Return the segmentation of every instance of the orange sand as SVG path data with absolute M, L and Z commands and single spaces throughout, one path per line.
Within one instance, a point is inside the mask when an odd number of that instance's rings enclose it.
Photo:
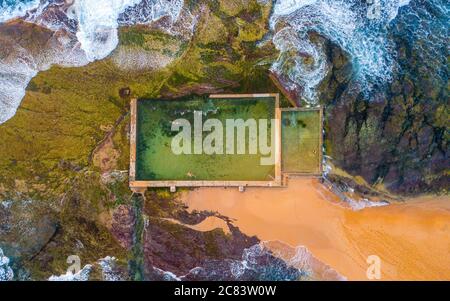
M 266 241 L 278 240 L 293 246 L 306 246 L 316 258 L 329 265 L 338 272 L 350 280 L 367 280 L 366 273 L 368 266 L 366 260 L 369 255 L 378 255 L 381 260 L 381 280 L 450 280 L 450 197 L 420 198 L 401 204 L 393 204 L 388 206 L 368 208 L 360 211 L 353 211 L 338 205 L 338 198 L 315 179 L 290 179 L 288 188 L 248 188 L 244 194 L 230 188 L 202 188 L 186 193 L 181 197 L 191 209 L 216 211 L 235 220 L 234 224 L 248 235 L 255 235 L 260 239 Z M 198 230 L 202 230 L 202 225 L 197 225 Z M 203 224 L 211 228 L 210 222 Z

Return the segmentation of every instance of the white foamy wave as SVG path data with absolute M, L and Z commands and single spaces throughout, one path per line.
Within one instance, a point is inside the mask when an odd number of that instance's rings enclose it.
M 55 64 L 67 67 L 76 67 L 85 65 L 93 61 L 105 58 L 118 46 L 118 26 L 140 23 L 151 23 L 165 16 L 169 17 L 170 22 L 175 22 L 180 16 L 183 6 L 183 0 L 76 0 L 72 3 L 57 1 L 53 2 L 43 1 L 26 7 L 27 12 L 22 14 L 9 14 L 5 20 L 24 15 L 26 21 L 35 23 L 45 27 L 55 32 L 48 42 L 46 48 L 37 53 L 30 54 L 26 49 L 24 49 L 9 37 L 7 41 L 8 46 L 2 45 L 0 56 L 0 125 L 14 116 L 21 101 L 25 95 L 25 90 L 31 79 L 40 71 L 46 70 Z M 148 69 L 151 62 L 155 63 L 154 69 L 167 65 L 168 60 L 150 60 L 145 56 L 131 53 L 128 57 L 122 54 L 115 61 L 127 66 Z M 189 25 L 195 24 L 195 18 L 190 18 Z M 8 14 L 2 7 L 1 13 Z M 140 63 L 145 63 L 145 66 L 136 66 Z M 184 15 L 189 16 L 188 11 Z
M 164 17 L 168 17 L 171 23 L 175 22 L 179 17 L 182 11 L 184 2 L 183 0 L 141 0 L 140 3 L 134 6 L 127 9 L 120 15 L 119 19 L 119 23 L 122 25 L 147 24 L 154 21 L 158 20 Z
M 0 4 L 0 23 L 8 21 L 17 18 L 25 16 L 28 11 L 37 8 L 40 4 L 40 0 L 32 0 L 27 2 L 13 1 L 5 1 Z
M 150 23 L 166 16 L 173 22 L 179 17 L 183 4 L 183 0 L 99 0 L 95 1 L 87 0 L 76 0 L 73 5 L 70 11 L 71 17 L 77 20 L 78 28 L 77 37 L 81 44 L 81 48 L 86 52 L 88 59 L 92 61 L 102 59 L 109 55 L 118 45 L 118 36 L 119 16 L 122 21 L 121 23 L 129 25 Z
M 279 16 L 288 15 L 292 13 L 305 6 L 313 4 L 317 1 L 315 0 L 287 0 L 283 1 L 277 1 L 275 6 L 274 9 L 274 16 Z
M 116 270 L 117 260 L 115 257 L 108 256 L 104 258 L 103 258 L 98 261 L 99 266 L 101 267 L 102 273 L 102 279 L 105 281 L 120 281 L 124 280 L 121 274 Z
M 190 281 L 194 280 L 225 281 L 280 281 L 286 281 L 307 280 L 307 272 L 288 265 L 282 258 L 277 257 L 272 254 L 271 250 L 265 247 L 264 243 L 259 243 L 243 250 L 241 259 L 208 260 L 201 266 L 191 269 L 188 274 L 178 277 L 182 280 L 186 280 Z
M 4 256 L 3 250 L 0 247 L 0 281 L 9 281 L 13 280 L 14 275 L 13 271 L 9 266 L 10 261 L 8 257 Z
M 316 93 L 315 88 L 327 74 L 330 68 L 327 62 L 327 58 L 325 54 L 321 49 L 322 45 L 318 45 L 313 43 L 304 35 L 299 34 L 295 28 L 287 27 L 281 30 L 274 36 L 273 40 L 275 47 L 283 53 L 276 62 L 272 65 L 272 71 L 282 75 L 287 75 L 288 80 L 283 82 L 285 88 L 292 91 L 301 86 L 303 96 L 308 100 L 312 101 L 316 99 Z M 309 63 L 305 62 L 309 59 Z
M 206 260 L 203 265 L 191 269 L 186 275 L 178 276 L 170 272 L 153 267 L 157 280 L 176 281 L 208 280 L 211 281 L 253 281 L 257 280 L 262 281 L 276 281 L 327 280 L 342 281 L 347 279 L 332 268 L 319 260 L 304 246 L 293 247 L 280 241 L 265 241 L 252 246 L 243 250 L 242 259 Z
M 350 209 L 354 211 L 358 211 L 367 208 L 374 207 L 378 207 L 390 205 L 388 201 L 384 200 L 380 200 L 374 201 L 366 198 L 362 198 L 358 193 L 355 193 L 355 189 L 345 184 L 337 185 L 339 184 L 334 183 L 327 178 L 327 175 L 331 172 L 332 168 L 328 161 L 323 161 L 325 162 L 326 170 L 322 179 L 325 186 L 330 190 L 337 196 L 338 196 L 341 202 L 339 204 L 344 207 Z M 327 160 L 331 159 L 328 156 Z
M 89 60 L 92 61 L 102 59 L 109 55 L 115 49 L 118 44 L 118 31 L 117 33 L 119 15 L 129 7 L 138 4 L 140 0 L 76 0 L 73 5 L 71 13 L 78 23 L 78 31 L 76 35 Z
M 68 16 L 69 14 L 73 16 L 73 8 L 70 12 L 68 8 L 72 6 L 74 0 L 48 0 L 40 3 L 38 7 L 29 11 L 23 19 L 27 22 L 36 24 L 49 29 L 53 31 L 59 31 L 64 30 L 71 33 L 75 33 L 77 29 L 77 24 L 75 20 Z
M 0 60 L 0 124 L 11 118 L 15 113 L 22 99 L 25 95 L 25 88 L 31 79 L 37 74 L 36 65 L 33 57 L 27 53 L 27 51 L 22 49 L 18 49 L 16 57 L 10 60 Z
M 354 200 L 350 198 L 349 197 L 347 201 L 352 210 L 357 211 L 367 208 L 373 207 L 377 207 L 386 206 L 390 204 L 389 202 L 385 201 L 371 201 L 367 199 L 355 200 Z
M 52 275 L 48 280 L 51 281 L 88 281 L 90 276 L 91 270 L 92 272 L 93 266 L 89 264 L 84 266 L 81 270 L 76 273 L 72 273 L 71 271 L 67 271 L 67 273 L 59 276 Z
M 125 280 L 124 276 L 121 273 L 117 268 L 117 260 L 115 257 L 107 256 L 105 258 L 99 259 L 95 264 L 89 264 L 85 265 L 82 269 L 77 272 L 68 271 L 64 274 L 57 276 L 53 275 L 47 280 L 52 281 L 89 281 L 91 278 L 91 274 L 94 270 L 96 271 L 101 270 L 102 278 L 103 281 L 121 281 Z
M 46 70 L 50 68 L 52 64 L 57 64 L 63 66 L 82 66 L 89 62 L 86 58 L 84 52 L 80 49 L 76 41 L 66 36 L 54 34 L 47 42 L 48 48 L 41 50 L 39 54 L 33 54 L 14 41 L 10 40 L 2 40 L 2 47 L 0 51 L 0 88 L 0 125 L 15 115 L 16 111 L 25 95 L 25 90 L 30 81 L 40 71 Z
M 324 79 L 331 67 L 327 61 L 326 52 L 320 39 L 312 39 L 310 33 L 314 32 L 336 44 L 349 55 L 353 68 L 353 78 L 367 90 L 387 82 L 391 79 L 392 73 L 395 66 L 395 51 L 386 33 L 386 27 L 397 15 L 400 7 L 409 4 L 408 0 L 380 0 L 368 5 L 355 0 L 279 0 L 275 4 L 270 23 L 271 28 L 275 33 L 273 41 L 277 49 L 282 53 L 272 67 L 272 71 L 276 73 L 288 90 L 298 90 L 306 101 L 313 103 L 317 101 L 316 87 Z
M 163 270 L 156 267 L 153 267 L 154 272 L 159 276 L 162 281 L 181 281 L 181 279 L 173 273 L 172 272 Z
M 314 280 L 337 281 L 346 281 L 347 278 L 325 263 L 316 258 L 305 246 L 299 246 L 293 247 L 281 241 L 267 241 L 260 243 L 264 248 L 269 250 L 275 256 L 284 260 L 288 265 L 308 273 L 310 279 Z

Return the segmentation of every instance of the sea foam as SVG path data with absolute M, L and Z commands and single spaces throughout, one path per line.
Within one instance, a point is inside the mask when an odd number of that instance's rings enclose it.
M 118 45 L 118 27 L 122 25 L 147 24 L 167 16 L 172 23 L 178 19 L 183 8 L 184 0 L 74 0 L 72 4 L 60 0 L 50 1 L 16 1 L 8 0 L 0 5 L 0 23 L 21 17 L 28 22 L 36 23 L 60 34 L 53 36 L 48 44 L 50 49 L 43 49 L 38 56 L 32 55 L 13 41 L 8 41 L 7 49 L 0 49 L 0 101 L 0 125 L 13 117 L 25 94 L 25 89 L 32 78 L 40 71 L 46 70 L 55 64 L 68 67 L 76 67 L 85 65 L 93 61 L 102 59 L 108 56 Z M 47 20 L 41 17 L 48 9 L 60 10 L 58 14 L 50 14 L 57 19 Z M 161 65 L 154 65 L 157 69 Z
M 78 21 L 78 31 L 76 35 L 81 44 L 81 48 L 85 51 L 87 58 L 91 61 L 102 59 L 111 53 L 115 49 L 118 44 L 118 34 L 117 30 L 118 26 L 118 17 L 126 8 L 138 4 L 141 0 L 98 0 L 94 1 L 88 0 L 76 0 L 73 6 L 73 17 Z
M 10 261 L 8 257 L 4 256 L 3 250 L 0 247 L 0 281 L 9 281 L 13 280 L 14 275 L 13 271 L 10 267 L 9 265 Z
M 88 281 L 91 273 L 93 269 L 93 265 L 87 264 L 79 271 L 75 273 L 70 272 L 72 271 L 67 271 L 66 274 L 62 274 L 58 276 L 54 275 L 50 276 L 48 280 L 51 281 Z
M 202 266 L 198 266 L 191 269 L 187 274 L 180 276 L 175 275 L 172 272 L 153 267 L 154 274 L 158 280 L 173 281 L 197 280 L 204 281 L 285 281 L 308 280 L 326 280 L 343 281 L 347 279 L 331 267 L 317 259 L 306 247 L 302 246 L 293 247 L 280 241 L 264 241 L 243 250 L 241 259 L 205 260 Z
M 110 54 L 118 45 L 118 33 L 119 21 L 121 25 L 147 24 L 158 20 L 163 17 L 168 16 L 172 22 L 178 18 L 183 7 L 183 0 L 98 0 L 94 1 L 88 0 L 76 0 L 69 12 L 69 17 L 74 18 L 78 24 L 78 30 L 76 34 L 81 46 L 90 61 L 99 60 L 104 58 Z
M 310 39 L 310 33 L 314 32 L 324 37 L 340 47 L 350 57 L 353 68 L 353 78 L 361 84 L 365 90 L 369 91 L 375 86 L 384 84 L 390 80 L 395 66 L 395 45 L 388 39 L 386 27 L 397 16 L 399 8 L 408 4 L 408 0 L 377 0 L 370 4 L 364 4 L 358 0 L 279 0 L 275 4 L 270 22 L 270 26 L 274 32 L 273 41 L 276 47 L 281 53 L 277 61 L 273 65 L 271 70 L 279 75 L 287 89 L 297 89 L 301 91 L 304 99 L 313 103 L 317 101 L 317 94 L 316 87 L 327 75 L 331 67 L 327 61 L 325 49 L 321 42 Z
M 0 1 L 0 23 L 8 21 L 17 18 L 25 16 L 28 11 L 37 8 L 40 4 L 40 0 L 7 0 L 3 1 Z

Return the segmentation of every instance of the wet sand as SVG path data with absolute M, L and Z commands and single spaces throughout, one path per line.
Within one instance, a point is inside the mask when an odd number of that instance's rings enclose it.
M 195 225 L 184 224 L 179 221 L 171 218 L 164 218 L 164 220 L 170 221 L 170 222 L 185 226 L 191 229 L 202 232 L 206 232 L 214 230 L 218 228 L 222 229 L 223 230 L 225 234 L 231 234 L 231 232 L 227 224 L 224 220 L 214 216 L 210 216 L 206 218 L 200 223 Z
M 353 211 L 340 205 L 337 197 L 315 179 L 290 179 L 288 188 L 248 188 L 244 194 L 230 188 L 202 188 L 183 194 L 180 198 L 193 210 L 203 210 L 216 211 L 235 220 L 234 224 L 248 235 L 255 235 L 263 241 L 281 241 L 294 247 L 303 245 L 319 260 L 325 263 L 350 280 L 367 280 L 366 272 L 368 267 L 366 260 L 369 255 L 378 255 L 381 260 L 381 280 L 450 280 L 450 197 L 419 198 L 400 204 L 394 204 L 387 206 L 366 208 L 359 211 Z M 211 222 L 203 223 L 207 228 L 211 230 Z M 202 226 L 198 224 L 197 229 L 202 231 Z

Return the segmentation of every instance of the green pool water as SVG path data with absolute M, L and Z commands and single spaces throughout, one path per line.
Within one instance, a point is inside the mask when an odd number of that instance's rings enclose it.
M 137 107 L 136 176 L 136 180 L 144 181 L 163 180 L 193 181 L 197 180 L 220 181 L 266 181 L 273 180 L 275 172 L 275 165 L 261 165 L 260 160 L 263 156 L 259 151 L 255 154 L 231 154 L 175 154 L 172 149 L 172 139 L 179 133 L 171 130 L 172 122 L 181 118 L 189 120 L 190 124 L 194 125 L 194 111 L 202 111 L 202 121 L 213 118 L 219 120 L 225 125 L 227 119 L 275 119 L 275 98 L 271 97 L 263 98 L 232 98 L 216 99 L 193 96 L 185 99 L 175 100 L 138 100 Z M 267 137 L 270 146 L 270 123 Z M 223 132 L 224 140 L 226 136 L 226 130 L 224 126 Z M 210 132 L 203 132 L 204 139 Z M 192 150 L 195 141 L 192 137 Z M 248 130 L 245 134 L 248 138 Z
M 282 111 L 282 118 L 282 171 L 288 173 L 312 173 L 316 174 L 320 173 L 320 156 L 321 148 L 320 144 L 321 130 L 321 123 L 320 110 L 309 110 L 305 111 Z

